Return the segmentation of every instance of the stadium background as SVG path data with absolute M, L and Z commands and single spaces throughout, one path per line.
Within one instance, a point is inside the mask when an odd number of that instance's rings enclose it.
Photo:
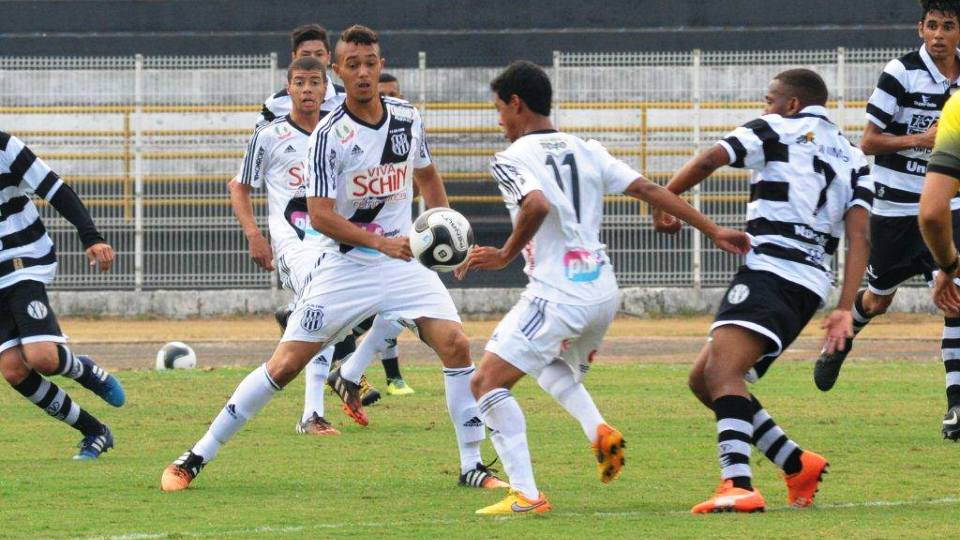
M 235 171 L 261 101 L 283 85 L 283 69 L 289 59 L 288 31 L 307 20 L 326 24 L 334 41 L 341 28 L 360 20 L 380 31 L 389 70 L 399 77 L 407 98 L 423 107 L 436 160 L 445 177 L 453 205 L 471 218 L 480 243 L 502 243 L 511 226 L 485 167 L 490 155 L 505 146 L 488 101 L 487 82 L 509 60 L 525 57 L 553 69 L 559 127 L 604 142 L 618 156 L 661 183 L 696 150 L 756 113 L 769 76 L 787 66 L 808 65 L 822 71 L 832 90 L 832 112 L 854 140 L 862 128 L 862 107 L 885 60 L 918 43 L 912 22 L 918 11 L 914 2 L 674 2 L 604 1 L 602 10 L 585 2 L 485 2 L 481 11 L 471 2 L 446 2 L 437 10 L 430 3 L 338 2 L 262 2 L 6 1 L 0 68 L 0 126 L 19 135 L 77 188 L 120 255 L 116 270 L 105 280 L 85 269 L 72 228 L 46 210 L 62 258 L 56 289 L 243 289 L 276 287 L 276 278 L 255 269 L 231 213 L 224 184 Z M 610 197 L 605 232 L 622 285 L 646 287 L 721 286 L 738 264 L 688 231 L 673 239 L 652 235 L 645 205 Z M 744 174 L 726 171 L 690 199 L 722 223 L 739 224 L 745 203 Z M 478 274 L 454 287 L 520 287 L 524 280 L 517 260 L 505 274 Z

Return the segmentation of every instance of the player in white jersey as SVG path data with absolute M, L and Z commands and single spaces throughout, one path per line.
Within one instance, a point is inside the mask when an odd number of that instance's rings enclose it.
M 108 427 L 80 407 L 70 396 L 47 377 L 58 375 L 73 379 L 115 407 L 123 406 L 126 395 L 118 380 L 101 369 L 90 357 L 72 353 L 47 297 L 46 286 L 53 281 L 58 266 L 55 248 L 32 199 L 34 195 L 43 199 L 76 228 L 90 265 L 108 272 L 114 260 L 114 252 L 98 231 L 89 213 L 75 192 L 19 139 L 0 130 L 0 371 L 5 379 L 17 392 L 53 417 L 80 431 L 84 435 L 74 459 L 82 460 L 95 459 L 114 445 L 113 435 Z
M 725 294 L 708 339 L 689 374 L 689 388 L 716 417 L 722 481 L 714 496 L 692 508 L 692 513 L 764 511 L 766 501 L 752 485 L 749 461 L 752 444 L 783 471 L 788 490 L 788 503 L 797 509 L 811 505 L 828 462 L 820 455 L 800 449 L 781 429 L 748 390 L 744 380 L 756 380 L 795 339 L 826 300 L 834 282 L 830 264 L 844 232 L 849 243 L 839 304 L 821 325 L 827 330 L 823 348 L 828 352 L 843 348 L 852 331 L 852 306 L 869 257 L 868 223 L 874 188 L 865 156 L 845 139 L 840 129 L 826 117 L 827 88 L 820 76 L 808 69 L 793 69 L 778 74 L 768 86 L 764 115 L 742 126 L 686 164 L 668 183 L 667 189 L 680 195 L 726 165 L 754 170 L 750 183 L 750 201 L 747 206 L 747 232 L 753 237 L 753 247 Z M 659 211 L 654 214 L 657 230 L 678 230 L 675 221 Z
M 535 485 L 526 434 L 524 414 L 509 390 L 525 375 L 530 375 L 579 422 L 596 455 L 601 482 L 607 483 L 618 477 L 624 461 L 624 436 L 604 421 L 582 381 L 619 306 L 619 291 L 611 262 L 599 237 L 606 194 L 625 194 L 672 211 L 714 239 L 722 249 L 745 254 L 751 242 L 745 233 L 721 228 L 680 199 L 615 158 L 596 140 L 587 141 L 555 130 L 550 119 L 552 84 L 543 69 L 527 61 L 516 61 L 490 83 L 501 125 L 512 146 L 495 156 L 490 166 L 509 210 L 514 229 L 502 248 L 476 247 L 456 273 L 461 279 L 469 269 L 500 270 L 523 252 L 529 283 L 520 300 L 498 325 L 470 384 L 493 443 L 508 475 L 512 490 L 501 502 L 476 511 L 484 515 L 549 512 L 551 505 Z
M 411 227 L 412 181 L 416 181 L 428 207 L 446 206 L 447 201 L 443 183 L 431 160 L 418 111 L 407 103 L 377 96 L 376 86 L 382 66 L 377 33 L 362 26 L 354 26 L 341 33 L 335 69 L 345 83 L 347 98 L 344 104 L 322 120 L 310 138 L 305 177 L 311 225 L 321 233 L 319 261 L 294 310 L 281 342 L 268 362 L 245 377 L 200 441 L 164 470 L 160 487 L 165 491 L 184 490 L 223 445 L 280 390 L 289 383 L 322 348 L 350 332 L 358 322 L 375 315 L 416 327 L 422 340 L 435 350 L 443 363 L 448 410 L 455 429 L 460 455 L 460 484 L 482 488 L 507 487 L 483 466 L 479 447 L 485 435 L 476 402 L 470 391 L 469 376 L 474 372 L 468 342 L 451 297 L 436 274 L 414 260 L 405 232 Z M 357 384 L 336 376 L 334 385 L 356 419 L 366 424 Z
M 281 283 L 299 297 L 319 256 L 308 244 L 319 235 L 309 226 L 303 177 L 303 163 L 309 136 L 320 120 L 320 103 L 326 87 L 326 67 L 318 58 L 302 57 L 293 61 L 287 71 L 288 89 L 293 105 L 291 112 L 259 127 L 251 139 L 240 174 L 230 185 L 231 201 L 237 219 L 248 238 L 261 235 L 254 216 L 251 195 L 253 189 L 267 187 L 270 239 Z M 335 435 L 340 433 L 324 417 L 324 386 L 335 347 L 330 346 L 311 361 L 305 388 L 304 410 L 296 428 L 299 433 L 318 435 Z
M 854 332 L 855 336 L 874 319 L 888 311 L 900 284 L 919 275 L 931 284 L 937 268 L 934 259 L 923 241 L 918 224 L 918 211 L 920 196 L 943 109 L 950 95 L 957 91 L 960 73 L 960 0 L 922 0 L 918 32 L 923 42 L 920 48 L 890 61 L 884 68 L 866 107 L 866 124 L 861 147 L 866 154 L 875 156 L 874 176 L 877 194 L 871 217 L 871 253 L 868 269 L 868 287 L 859 291 L 854 306 Z M 960 347 L 954 338 L 960 325 L 960 315 L 945 312 L 940 353 L 946 373 L 945 382 L 948 411 L 960 407 Z M 843 363 L 853 344 L 853 339 L 845 349 L 832 354 L 822 353 L 815 364 L 814 381 L 820 390 L 828 392 L 836 383 Z M 960 429 L 954 416 L 948 412 L 941 427 L 944 436 L 956 440 L 960 437 Z M 960 242 L 960 197 L 950 199 L 954 239 Z

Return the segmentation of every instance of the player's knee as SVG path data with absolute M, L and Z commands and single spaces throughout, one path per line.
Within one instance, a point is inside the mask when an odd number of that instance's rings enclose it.
M 56 373 L 59 365 L 59 355 L 56 343 L 50 342 L 41 342 L 22 345 L 22 353 L 26 364 L 43 375 L 52 375 Z
M 477 400 L 486 392 L 487 380 L 484 370 L 478 368 L 472 375 L 470 381 L 470 387 L 473 395 Z
M 470 363 L 470 347 L 469 340 L 463 332 L 453 332 L 442 340 L 437 349 L 437 352 L 440 357 L 443 364 L 447 367 L 467 367 Z
M 306 356 L 298 351 L 287 348 L 280 348 L 274 354 L 268 362 L 266 366 L 267 372 L 271 379 L 279 386 L 283 388 L 292 381 L 296 377 L 309 361 L 313 355 Z
M 894 300 L 894 295 L 889 295 L 883 296 L 875 294 L 868 290 L 863 297 L 863 306 L 870 316 L 874 316 L 886 313 Z
M 22 357 L 16 349 L 9 349 L 0 354 L 0 371 L 7 382 L 11 385 L 16 385 L 20 383 L 29 375 L 30 369 L 23 361 Z

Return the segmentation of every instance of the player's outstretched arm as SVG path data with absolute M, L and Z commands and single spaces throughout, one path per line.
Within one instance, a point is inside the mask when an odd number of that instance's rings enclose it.
M 273 253 L 269 242 L 263 235 L 258 227 L 254 216 L 251 196 L 252 186 L 238 181 L 239 176 L 228 184 L 232 209 L 248 242 L 250 256 L 260 268 L 270 271 L 274 270 L 273 259 Z
M 442 180 L 434 164 L 427 165 L 429 166 L 414 170 L 414 179 L 421 195 L 424 199 L 427 208 L 446 207 L 450 207 Z
M 953 280 L 957 275 L 960 262 L 952 233 L 953 228 L 950 201 L 957 194 L 960 183 L 957 178 L 942 173 L 928 172 L 925 180 L 920 202 L 919 223 L 924 240 L 932 255 L 937 266 L 942 269 L 935 278 L 933 293 L 933 300 L 940 309 L 953 313 L 960 312 L 960 294 Z
M 824 320 L 821 325 L 825 332 L 822 349 L 829 354 L 839 351 L 843 351 L 846 345 L 846 339 L 854 337 L 853 328 L 852 308 L 866 269 L 870 252 L 869 229 L 869 211 L 861 206 L 854 206 L 846 213 L 845 226 L 847 245 L 847 252 L 841 294 L 837 306 Z
M 684 193 L 707 178 L 718 169 L 730 163 L 729 155 L 724 148 L 718 145 L 714 146 L 702 152 L 689 161 L 676 172 L 666 186 L 667 190 L 677 195 Z M 676 216 L 672 215 L 665 209 L 655 206 L 653 210 L 654 227 L 657 232 L 670 233 L 677 233 L 683 226 Z
M 307 197 L 307 204 L 312 227 L 321 233 L 341 243 L 374 249 L 390 257 L 410 261 L 413 256 L 407 237 L 398 237 L 388 238 L 371 233 L 359 227 L 336 212 L 334 207 L 335 199 L 324 197 Z
M 455 277 L 462 280 L 469 269 L 488 270 L 498 270 L 504 268 L 520 254 L 524 247 L 528 245 L 550 212 L 550 205 L 542 191 L 535 190 L 526 194 L 521 202 L 515 226 L 503 247 L 498 249 L 493 247 L 482 246 L 472 249 L 466 260 L 455 271 Z

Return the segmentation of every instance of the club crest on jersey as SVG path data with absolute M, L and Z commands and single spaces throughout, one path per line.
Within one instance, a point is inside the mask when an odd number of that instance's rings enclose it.
M 334 134 L 339 140 L 341 144 L 345 144 L 354 138 L 355 134 L 354 130 L 349 123 L 345 122 L 339 122 L 334 128 Z
M 308 332 L 316 332 L 322 327 L 324 318 L 324 312 L 322 306 L 307 306 L 301 319 L 301 327 Z
M 738 284 L 731 288 L 727 296 L 727 299 L 730 304 L 739 304 L 746 300 L 749 296 L 750 290 L 748 286 L 744 284 Z
M 293 134 L 292 130 L 285 124 L 280 123 L 275 126 L 275 131 L 280 141 L 288 138 L 292 136 Z
M 410 149 L 410 143 L 409 136 L 404 132 L 390 135 L 391 144 L 391 148 L 394 154 L 400 156 L 404 156 L 408 154 Z

